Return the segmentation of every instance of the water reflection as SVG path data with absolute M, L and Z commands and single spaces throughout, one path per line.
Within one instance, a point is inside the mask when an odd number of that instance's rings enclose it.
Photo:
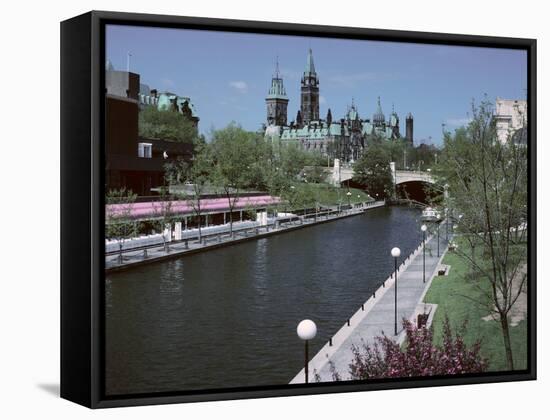
M 106 283 L 106 389 L 109 394 L 219 388 L 259 385 L 285 384 L 301 369 L 303 347 L 296 336 L 296 325 L 301 319 L 310 318 L 317 323 L 319 332 L 312 344 L 313 354 L 329 339 L 393 269 L 389 249 L 398 244 L 407 256 L 420 242 L 416 210 L 396 207 L 371 210 L 363 215 L 160 263 L 144 266 L 108 276 Z

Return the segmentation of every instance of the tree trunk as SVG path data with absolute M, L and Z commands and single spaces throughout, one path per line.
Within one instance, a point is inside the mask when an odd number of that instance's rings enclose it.
M 500 316 L 501 328 L 502 330 L 506 354 L 507 366 L 509 370 L 513 370 L 514 368 L 513 358 L 511 344 L 510 334 L 508 320 L 507 315 L 501 313 Z
M 199 220 L 198 227 L 198 240 L 199 244 L 202 244 L 202 238 L 201 221 L 201 215 L 199 211 L 198 220 Z
M 475 247 L 473 246 L 471 246 L 471 256 L 472 260 L 471 269 L 471 280 L 474 281 L 475 279 Z

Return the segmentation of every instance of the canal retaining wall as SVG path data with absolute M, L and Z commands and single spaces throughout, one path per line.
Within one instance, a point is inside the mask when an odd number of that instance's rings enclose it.
M 400 344 L 405 340 L 405 332 L 402 327 L 402 322 L 404 318 L 414 322 L 419 313 L 428 313 L 428 324 L 431 324 L 437 305 L 422 304 L 425 295 L 447 250 L 447 240 L 439 256 L 434 256 L 437 246 L 437 237 L 433 235 L 426 240 L 426 282 L 423 281 L 422 258 L 424 249 L 422 244 L 400 264 L 397 271 L 398 291 L 398 335 L 394 336 L 394 320 L 395 278 L 393 273 L 381 283 L 377 290 L 372 294 L 329 340 L 309 362 L 309 375 L 311 381 L 328 382 L 335 380 L 333 372 L 337 372 L 341 380 L 349 380 L 349 365 L 354 358 L 353 350 L 354 345 L 360 349 L 365 345 L 372 345 L 377 337 L 384 334 Z M 305 373 L 303 368 L 289 383 L 292 384 L 305 383 Z
M 385 201 L 367 203 L 364 207 L 345 211 L 336 215 L 319 216 L 312 220 L 313 216 L 309 219 L 303 219 L 297 224 L 292 223 L 281 225 L 277 227 L 270 226 L 254 227 L 239 233 L 235 233 L 231 239 L 226 231 L 225 235 L 221 234 L 200 243 L 193 241 L 170 242 L 168 252 L 161 246 L 153 248 L 124 252 L 124 259 L 121 264 L 118 259 L 118 254 L 106 255 L 105 260 L 105 271 L 110 272 L 123 270 L 142 265 L 166 260 L 219 248 L 247 241 L 266 237 L 338 220 L 359 215 L 369 210 L 385 206 Z

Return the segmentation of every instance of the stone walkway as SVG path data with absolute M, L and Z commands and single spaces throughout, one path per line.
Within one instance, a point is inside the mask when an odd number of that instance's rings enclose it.
M 385 287 L 381 286 L 365 303 L 350 319 L 350 325 L 345 322 L 343 326 L 332 338 L 332 344 L 328 343 L 311 359 L 309 367 L 310 381 L 318 380 L 323 381 L 334 381 L 331 369 L 331 363 L 342 380 L 350 379 L 349 374 L 349 365 L 353 358 L 352 345 L 362 347 L 363 344 L 372 344 L 375 337 L 384 333 L 400 342 L 406 337 L 402 327 L 402 318 L 414 319 L 419 312 L 423 312 L 424 306 L 420 305 L 442 259 L 447 247 L 444 234 L 440 238 L 440 258 L 437 257 L 437 236 L 427 239 L 426 250 L 426 283 L 423 282 L 423 251 L 421 246 L 412 254 L 398 270 L 398 336 L 394 336 L 394 296 L 395 291 L 393 278 L 388 278 L 385 282 Z M 305 378 L 303 368 L 290 383 L 303 383 Z

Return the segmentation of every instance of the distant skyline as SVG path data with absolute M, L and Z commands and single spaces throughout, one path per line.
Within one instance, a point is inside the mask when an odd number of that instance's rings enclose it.
M 316 69 L 320 82 L 320 116 L 324 119 L 329 107 L 334 119 L 343 118 L 353 99 L 361 118 L 372 118 L 379 96 L 387 120 L 393 105 L 400 118 L 400 132 L 405 135 L 405 115 L 413 113 L 415 145 L 423 142 L 440 145 L 443 122 L 450 131 L 467 123 L 472 100 L 479 103 L 485 95 L 493 102 L 499 97 L 509 99 L 525 99 L 527 86 L 527 53 L 519 50 L 416 44 L 389 42 L 237 33 L 210 31 L 108 25 L 106 31 L 106 56 L 119 71 L 127 69 L 127 52 L 131 52 L 130 71 L 140 74 L 141 82 L 159 90 L 190 97 L 200 118 L 199 130 L 207 135 L 211 128 L 219 129 L 234 121 L 248 130 L 257 130 L 266 120 L 265 98 L 271 83 L 277 57 L 289 100 L 288 121 L 293 121 L 300 106 L 300 80 L 305 67 L 308 48 L 312 48 Z

